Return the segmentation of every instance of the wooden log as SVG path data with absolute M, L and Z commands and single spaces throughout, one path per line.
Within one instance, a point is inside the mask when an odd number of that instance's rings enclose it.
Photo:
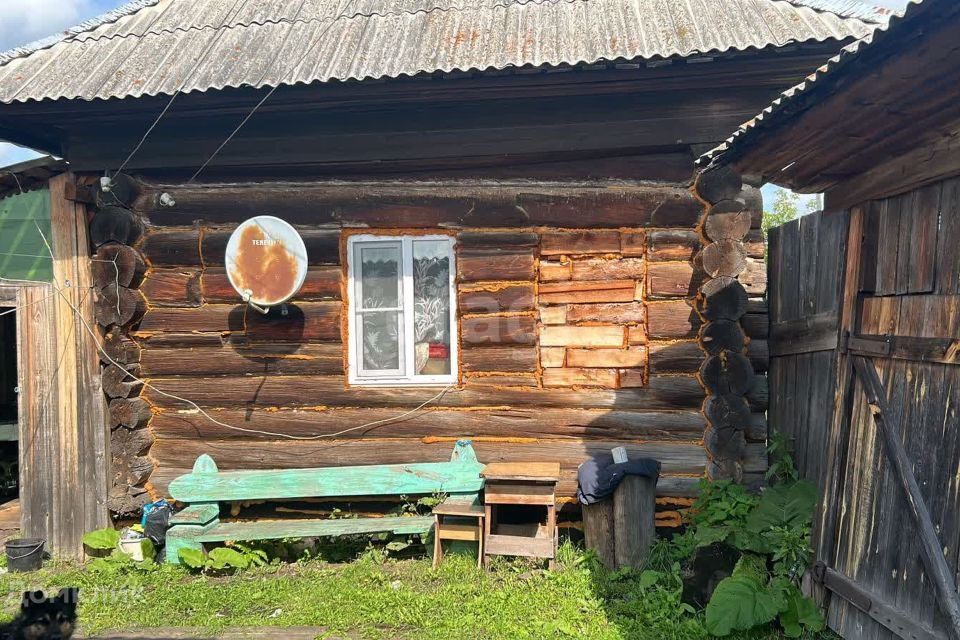
M 737 461 L 742 458 L 746 448 L 745 430 L 727 426 L 712 426 L 704 433 L 704 445 L 713 460 L 728 460 Z
M 161 308 L 151 309 L 140 322 L 139 331 L 146 335 L 159 332 L 164 333 L 219 333 L 230 332 L 246 336 L 249 340 L 298 341 L 341 341 L 340 315 L 342 307 L 341 302 L 311 302 L 287 305 L 288 314 L 283 317 L 281 307 L 272 308 L 269 315 L 264 315 L 243 305 L 207 305 L 194 309 L 179 309 Z
M 229 409 L 209 410 L 218 422 L 260 431 L 299 436 L 331 435 L 352 427 L 370 423 L 377 423 L 367 429 L 344 433 L 331 440 L 367 437 L 392 438 L 412 438 L 505 437 L 518 436 L 542 439 L 623 440 L 695 440 L 702 437 L 706 421 L 700 411 L 629 411 L 598 409 L 511 408 L 507 409 L 428 409 L 395 421 L 398 411 L 394 408 L 369 407 L 346 409 L 294 409 L 273 407 L 266 409 Z M 156 414 L 150 423 L 150 432 L 158 438 L 181 439 L 213 439 L 272 440 L 277 436 L 232 430 L 214 422 L 194 410 L 168 410 Z
M 626 336 L 626 328 L 619 326 L 549 326 L 541 328 L 540 337 L 540 346 L 599 347 L 620 347 L 624 345 Z
M 465 375 L 464 383 L 469 386 L 474 387 L 479 387 L 494 390 L 505 387 L 519 387 L 536 388 L 538 385 L 537 378 L 531 373 L 510 375 L 501 373 L 478 375 L 469 373 Z
M 112 430 L 110 435 L 111 455 L 119 457 L 123 459 L 129 459 L 133 457 L 145 455 L 153 443 L 154 439 L 149 429 L 142 428 L 138 429 L 117 428 Z
M 200 230 L 196 228 L 185 229 L 151 228 L 144 238 L 139 248 L 148 263 L 154 266 L 194 266 L 199 267 L 203 265 L 200 252 Z
M 737 198 L 743 187 L 742 177 L 733 169 L 726 165 L 718 165 L 699 172 L 696 177 L 694 187 L 696 192 L 701 199 L 709 203 L 716 203 Z
M 740 319 L 746 311 L 748 297 L 743 287 L 737 280 L 727 277 L 719 277 L 706 282 L 700 289 L 700 293 L 697 297 L 697 310 L 705 320 L 713 320 L 726 319 L 735 321 Z
M 134 398 L 120 398 L 112 400 L 109 405 L 109 415 L 111 427 L 123 427 L 131 429 L 136 429 L 145 426 L 152 416 L 150 405 L 144 398 L 140 397 Z
M 106 333 L 101 343 L 101 349 L 98 349 L 98 354 L 103 364 L 110 364 L 111 359 L 121 364 L 132 364 L 140 361 L 141 354 L 139 345 L 128 337 L 121 327 L 113 326 Z
M 302 287 L 292 298 L 293 302 L 304 301 L 336 300 L 340 298 L 343 273 L 341 267 L 328 265 L 309 267 Z M 209 267 L 204 270 L 200 280 L 202 300 L 207 303 L 241 303 L 240 296 L 230 283 L 225 269 Z
M 298 227 L 297 230 L 305 244 L 308 266 L 339 265 L 341 261 L 340 254 L 340 246 L 341 232 L 337 230 Z M 202 263 L 204 267 L 221 269 L 225 268 L 225 255 L 226 247 L 235 227 L 221 228 L 204 228 L 200 245 L 201 249 Z
M 591 230 L 589 231 L 555 232 L 544 233 L 541 237 L 541 255 L 574 255 L 620 253 L 620 235 L 617 231 Z
M 148 348 L 143 350 L 141 364 L 145 376 L 167 376 L 171 375 L 190 376 L 258 375 L 309 375 L 342 374 L 344 370 L 343 347 L 340 343 L 312 344 L 279 343 L 239 344 L 212 347 Z
M 204 407 L 241 407 L 314 406 L 319 399 L 326 407 L 394 407 L 413 408 L 437 395 L 437 389 L 364 387 L 348 388 L 343 376 L 270 376 L 266 378 L 229 376 L 216 378 L 167 377 L 151 379 L 151 386 L 182 397 L 187 397 Z M 661 409 L 672 411 L 700 407 L 704 394 L 701 386 L 693 376 L 651 376 L 647 387 L 637 389 L 576 391 L 568 390 L 505 390 L 491 397 L 489 393 L 452 389 L 433 401 L 433 406 L 462 408 L 469 407 L 500 406 L 609 409 L 651 411 Z M 147 387 L 143 394 L 153 405 L 163 408 L 183 409 L 190 406 L 162 395 Z
M 166 269 L 152 269 L 140 288 L 149 305 L 153 307 L 159 306 L 180 307 L 199 307 L 202 301 L 200 280 L 201 274 L 199 270 Z
M 643 565 L 656 538 L 655 523 L 656 501 L 656 479 L 631 475 L 623 478 L 613 496 L 615 554 L 617 568 L 638 568 Z
M 649 295 L 653 297 L 691 297 L 695 294 L 703 279 L 702 272 L 695 272 L 692 264 L 688 262 L 663 262 L 650 264 L 648 286 Z
M 738 201 L 726 201 L 713 206 L 707 214 L 704 224 L 704 230 L 708 238 L 714 242 L 719 242 L 725 240 L 742 241 L 751 229 L 752 218 L 749 211 L 744 210 L 744 204 Z
M 586 547 L 596 553 L 600 560 L 607 569 L 612 570 L 616 569 L 614 514 L 613 498 L 609 498 L 592 504 L 582 505 L 584 540 Z
M 688 338 L 695 337 L 701 324 L 700 318 L 687 301 L 678 300 L 676 301 L 666 301 L 647 304 L 648 330 L 650 338 Z
M 701 247 L 700 239 L 696 232 L 684 230 L 660 230 L 648 233 L 648 251 L 647 256 L 650 261 L 691 261 Z
M 535 318 L 530 315 L 511 315 L 509 316 L 488 316 L 466 317 L 461 319 L 461 342 L 466 345 L 534 344 L 536 340 L 536 325 Z
M 537 363 L 537 350 L 534 345 L 528 346 L 497 346 L 469 347 L 463 349 L 461 353 L 461 369 L 466 372 L 531 372 L 536 371 Z
M 413 219 L 420 228 L 532 227 L 545 226 L 572 228 L 582 225 L 584 212 L 590 212 L 592 225 L 605 228 L 694 226 L 703 210 L 686 188 L 643 185 L 618 185 L 616 189 L 605 187 L 579 187 L 526 184 L 519 185 L 384 183 L 363 182 L 340 184 L 278 182 L 274 183 L 162 186 L 178 203 L 173 209 L 160 208 L 156 196 L 161 187 L 151 187 L 136 201 L 134 209 L 150 218 L 156 224 L 195 219 L 213 222 L 236 223 L 269 210 L 281 212 L 290 224 L 339 225 L 346 227 L 407 228 Z
M 734 278 L 741 274 L 746 268 L 746 254 L 741 242 L 736 240 L 721 240 L 707 245 L 700 253 L 700 261 L 704 270 L 710 277 L 715 278 L 723 276 Z
M 744 333 L 739 323 L 729 320 L 717 320 L 706 324 L 700 329 L 700 341 L 704 349 L 708 354 L 715 355 L 722 351 L 739 352 L 743 350 L 746 341 Z
M 101 377 L 103 391 L 110 398 L 127 398 L 133 395 L 139 394 L 143 387 L 143 383 L 133 379 L 130 375 L 131 373 L 139 377 L 140 375 L 140 365 L 130 365 L 126 368 L 122 368 L 116 365 L 110 364 L 103 369 Z
M 135 322 L 141 318 L 146 311 L 146 302 L 142 294 L 137 290 L 111 284 L 106 287 L 96 290 L 94 304 L 95 316 L 98 324 L 104 327 L 113 325 L 126 326 Z
M 646 316 L 644 303 L 638 302 L 630 302 L 628 303 L 571 304 L 566 307 L 564 318 L 561 322 L 579 323 L 584 322 L 599 322 L 621 324 L 643 323 Z
M 741 317 L 740 323 L 743 328 L 745 334 L 752 339 L 765 338 L 769 337 L 769 315 L 765 313 L 748 313 Z
M 711 355 L 704 362 L 700 369 L 700 379 L 710 392 L 717 394 L 724 394 L 745 395 L 753 386 L 755 376 L 752 365 L 744 354 L 727 351 L 722 351 L 717 355 Z
M 632 280 L 613 280 L 615 281 L 595 282 L 584 281 L 576 282 L 559 282 L 541 283 L 539 290 L 539 301 L 543 304 L 629 302 L 636 300 L 636 282 Z
M 146 266 L 139 252 L 130 246 L 114 242 L 99 246 L 91 262 L 91 266 L 94 286 L 100 288 L 106 287 L 110 284 L 131 288 L 138 288 L 146 271 Z
M 755 371 L 759 373 L 767 371 L 769 366 L 769 346 L 767 340 L 751 340 L 747 347 L 747 355 Z
M 535 260 L 532 248 L 511 252 L 505 252 L 497 249 L 460 251 L 457 256 L 457 268 L 461 282 L 494 281 L 531 281 L 535 275 Z
M 539 242 L 539 235 L 535 233 L 471 232 L 457 233 L 457 247 L 463 249 L 484 249 L 512 251 L 519 247 L 536 247 Z
M 572 280 L 626 280 L 630 279 L 642 280 L 646 273 L 646 264 L 644 259 L 634 258 L 573 260 L 572 265 Z
M 459 303 L 458 307 L 461 313 L 479 313 L 518 312 L 532 310 L 534 306 L 534 288 L 532 284 L 513 285 L 483 289 L 465 289 L 461 287 L 459 294 Z
M 733 395 L 709 395 L 704 403 L 704 414 L 713 427 L 731 427 L 745 430 L 751 422 L 751 410 L 747 401 L 743 396 Z
M 102 184 L 99 180 L 95 182 L 95 201 L 104 205 L 117 205 L 127 209 L 132 206 L 143 190 L 143 184 L 127 174 L 121 173 L 115 173 L 110 176 L 109 190 L 102 189 Z
M 658 373 L 678 372 L 689 373 L 698 371 L 703 362 L 704 354 L 697 342 L 693 341 L 683 341 L 667 343 L 653 343 L 649 345 L 650 354 L 649 359 L 651 372 Z
M 643 257 L 646 253 L 646 233 L 641 231 L 623 231 L 621 234 L 621 254 L 626 257 Z
M 637 345 L 646 344 L 648 341 L 646 330 L 643 325 L 631 325 L 627 327 L 628 333 L 628 337 L 627 341 L 629 345 Z
M 258 441 L 255 448 L 246 440 L 194 440 L 158 439 L 149 450 L 160 468 L 190 468 L 199 455 L 214 451 L 213 457 L 221 471 L 237 469 L 270 469 L 303 468 L 306 460 L 312 467 L 349 466 L 375 464 L 405 464 L 413 462 L 449 462 L 452 443 L 444 440 L 423 443 L 415 439 L 365 439 L 301 442 L 288 440 Z M 706 455 L 702 446 L 696 443 L 668 442 L 623 443 L 607 441 L 547 440 L 532 442 L 472 442 L 478 458 L 486 464 L 497 462 L 541 462 L 546 459 L 560 461 L 563 479 L 574 479 L 577 466 L 594 455 L 607 454 L 614 446 L 625 446 L 630 459 L 651 458 L 660 461 L 665 474 L 702 473 L 706 462 Z
M 139 239 L 142 233 L 142 225 L 139 219 L 130 211 L 124 208 L 116 206 L 105 206 L 96 211 L 89 225 L 89 234 L 91 243 L 95 249 L 110 242 L 128 245 L 134 245 Z

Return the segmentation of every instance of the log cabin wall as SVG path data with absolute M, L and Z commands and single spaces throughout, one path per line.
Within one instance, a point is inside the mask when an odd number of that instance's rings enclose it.
M 672 522 L 705 471 L 703 389 L 696 375 L 704 359 L 697 337 L 701 322 L 692 302 L 702 276 L 693 259 L 701 247 L 700 220 L 703 208 L 685 184 L 484 183 L 459 181 L 455 183 L 269 183 L 238 185 L 147 186 L 132 208 L 149 223 L 139 248 L 150 267 L 141 288 L 149 308 L 130 336 L 142 350 L 139 370 L 158 390 L 198 403 L 211 418 L 181 401 L 148 387 L 142 395 L 153 406 L 148 428 L 155 441 L 148 454 L 155 464 L 147 486 L 156 498 L 204 452 L 225 469 L 348 465 L 443 460 L 457 437 L 472 437 L 481 461 L 560 460 L 563 468 L 562 496 L 574 495 L 576 467 L 592 454 L 625 444 L 631 456 L 651 456 L 663 461 L 661 524 Z M 447 233 L 456 236 L 460 361 L 460 383 L 419 412 L 391 422 L 437 394 L 439 389 L 350 387 L 346 381 L 346 238 L 353 232 L 395 234 Z M 296 224 L 306 243 L 310 265 L 306 283 L 283 318 L 276 309 L 266 317 L 241 305 L 224 272 L 225 244 L 236 224 L 252 215 L 270 213 Z M 754 419 L 742 457 L 745 475 L 759 477 L 766 468 L 763 384 L 750 401 Z M 744 324 L 753 340 L 749 354 L 758 371 L 765 371 L 765 307 L 755 301 Z M 754 212 L 746 245 L 750 263 L 762 262 L 763 243 L 759 233 L 759 193 L 750 193 Z M 379 420 L 385 423 L 329 438 L 293 441 L 256 431 L 303 436 L 331 434 Z M 172 208 L 158 204 L 163 191 L 177 202 Z M 763 295 L 759 280 L 752 292 Z

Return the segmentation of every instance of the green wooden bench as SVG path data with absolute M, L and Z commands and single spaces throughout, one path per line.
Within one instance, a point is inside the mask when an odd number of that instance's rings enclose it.
M 213 459 L 207 455 L 200 455 L 190 473 L 176 478 L 169 486 L 169 493 L 175 500 L 190 505 L 172 517 L 166 540 L 166 560 L 175 564 L 180 562 L 179 551 L 185 548 L 202 550 L 203 543 L 392 532 L 396 534 L 425 534 L 432 528 L 434 520 L 432 516 L 347 519 L 276 520 L 245 522 L 220 522 L 220 501 L 273 500 L 327 497 L 416 495 L 438 493 L 464 496 L 478 493 L 484 485 L 480 473 L 484 467 L 477 459 L 470 440 L 461 440 L 455 444 L 450 462 L 279 470 L 219 471 Z

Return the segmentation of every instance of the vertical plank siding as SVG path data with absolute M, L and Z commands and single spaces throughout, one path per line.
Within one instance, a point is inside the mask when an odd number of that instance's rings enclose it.
M 49 242 L 53 257 L 53 284 L 21 287 L 21 316 L 18 324 L 20 356 L 21 420 L 20 446 L 22 523 L 24 536 L 46 538 L 48 551 L 60 558 L 82 558 L 82 534 L 107 524 L 107 432 L 104 403 L 101 395 L 96 343 L 88 328 L 95 325 L 86 208 L 66 198 L 67 185 L 75 178 L 70 174 L 61 174 L 50 181 L 52 230 Z
M 771 232 L 769 274 L 771 302 L 770 424 L 793 440 L 799 469 L 804 476 L 820 484 L 824 496 L 815 523 L 814 542 L 816 558 L 910 620 L 946 635 L 950 627 L 925 564 L 918 530 L 876 424 L 875 409 L 868 400 L 859 377 L 851 372 L 850 358 L 868 348 L 892 414 L 901 416 L 897 424 L 886 423 L 902 445 L 953 577 L 960 573 L 960 436 L 960 368 L 951 351 L 960 335 L 960 264 L 955 255 L 960 237 L 960 179 L 951 179 L 889 198 L 865 203 L 848 212 L 810 215 Z M 828 624 L 845 638 L 892 639 L 900 636 L 840 596 L 829 598 Z M 837 348 L 828 348 L 809 331 L 826 320 L 836 333 Z M 848 352 L 843 350 L 847 330 L 852 338 Z
M 531 185 L 514 194 L 510 187 L 405 185 L 367 186 L 362 204 L 341 193 L 353 187 L 317 184 L 276 190 L 295 209 L 317 285 L 294 299 L 289 319 L 249 313 L 224 282 L 222 248 L 239 218 L 228 217 L 251 197 L 268 203 L 275 187 L 252 184 L 226 187 L 164 186 L 184 208 L 157 212 L 153 199 L 142 199 L 133 209 L 149 220 L 163 220 L 168 224 L 149 224 L 140 248 L 150 268 L 141 287 L 149 309 L 130 335 L 142 347 L 141 374 L 155 386 L 142 391 L 153 410 L 148 427 L 156 441 L 149 453 L 155 466 L 147 486 L 159 498 L 172 478 L 189 469 L 197 453 L 211 453 L 223 469 L 357 464 L 442 458 L 451 438 L 472 437 L 483 462 L 558 459 L 562 464 L 561 496 L 574 494 L 576 467 L 590 455 L 624 443 L 633 456 L 650 455 L 663 460 L 664 475 L 658 488 L 673 514 L 658 521 L 676 523 L 676 512 L 705 471 L 703 390 L 696 376 L 704 357 L 696 341 L 700 321 L 691 300 L 702 272 L 691 259 L 700 243 L 695 230 L 702 207 L 685 189 L 657 185 L 613 189 Z M 456 239 L 460 354 L 459 383 L 422 410 L 398 422 L 390 420 L 436 395 L 441 389 L 349 387 L 345 380 L 347 292 L 343 247 L 352 232 L 389 234 L 451 233 Z M 755 422 L 744 456 L 745 471 L 758 476 L 765 470 L 765 393 L 750 399 Z M 295 436 L 334 434 L 372 421 L 377 425 L 302 444 L 273 435 L 234 431 L 214 424 L 156 388 L 189 398 L 232 426 Z M 755 334 L 748 352 L 758 371 L 766 370 L 766 306 L 758 302 L 746 310 Z M 552 222 L 552 211 L 580 212 Z M 676 251 L 665 246 L 665 238 L 683 244 Z M 303 211 L 320 211 L 313 225 Z

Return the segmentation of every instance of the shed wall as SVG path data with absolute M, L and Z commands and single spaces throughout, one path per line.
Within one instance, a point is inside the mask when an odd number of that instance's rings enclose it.
M 454 438 L 471 437 L 482 462 L 560 460 L 562 467 L 561 495 L 574 495 L 576 467 L 589 456 L 625 444 L 632 456 L 652 456 L 663 462 L 660 497 L 689 497 L 705 468 L 703 391 L 696 374 L 705 357 L 696 340 L 701 321 L 690 303 L 702 276 L 693 259 L 701 247 L 698 225 L 704 209 L 684 185 L 619 183 L 494 185 L 462 182 L 452 183 L 329 184 L 260 184 L 150 188 L 134 207 L 151 222 L 140 248 L 151 267 L 141 287 L 149 309 L 130 335 L 142 347 L 141 372 L 154 385 L 142 393 L 152 406 L 149 488 L 156 497 L 202 453 L 211 454 L 222 469 L 326 466 L 443 460 Z M 450 233 L 456 237 L 460 356 L 460 384 L 404 420 L 389 422 L 436 395 L 439 388 L 349 388 L 345 374 L 346 317 L 344 248 L 347 235 L 354 233 Z M 235 224 L 256 213 L 277 215 L 297 225 L 307 244 L 310 266 L 306 284 L 285 317 L 261 315 L 239 303 L 224 274 L 223 249 Z M 752 400 L 755 418 L 744 468 L 749 480 L 766 469 L 765 384 L 759 384 Z M 766 372 L 766 308 L 758 299 L 749 313 L 752 359 L 757 372 Z M 762 238 L 757 228 L 749 234 L 750 275 L 745 276 L 751 296 L 765 293 Z M 375 421 L 388 422 L 329 438 L 299 441 L 234 429 L 224 425 L 299 436 L 330 434 Z M 157 389 L 196 402 L 222 425 Z M 169 192 L 178 204 L 169 210 L 156 205 L 159 191 Z M 754 227 L 759 227 L 759 194 L 753 191 Z M 676 523 L 676 511 L 660 515 L 661 524 Z

